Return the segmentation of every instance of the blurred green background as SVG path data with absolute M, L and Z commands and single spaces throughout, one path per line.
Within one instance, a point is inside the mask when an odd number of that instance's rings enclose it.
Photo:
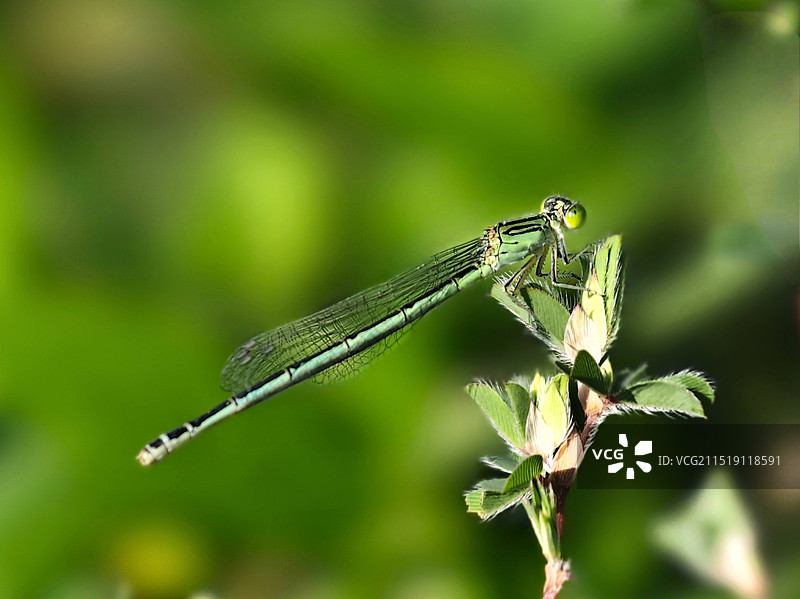
M 543 580 L 543 558 L 521 512 L 484 525 L 466 512 L 461 493 L 485 474 L 476 458 L 499 452 L 499 442 L 462 387 L 475 378 L 503 379 L 544 366 L 543 348 L 488 297 L 489 283 L 464 293 L 427 317 L 393 353 L 354 379 L 325 388 L 308 382 L 208 433 L 159 466 L 145 471 L 133 459 L 143 443 L 224 400 L 217 376 L 230 351 L 245 339 L 387 278 L 499 221 L 537 211 L 544 196 L 560 192 L 585 203 L 588 225 L 567 239 L 571 252 L 610 233 L 622 233 L 629 266 L 622 329 L 612 357 L 616 368 L 648 362 L 655 375 L 690 367 L 707 371 L 718 384 L 718 399 L 708 415 L 717 422 L 799 422 L 798 398 L 798 13 L 794 3 L 751 0 L 413 1 L 146 2 L 87 0 L 5 1 L 0 14 L 0 597 L 413 598 L 537 597 Z M 729 593 L 700 584 L 654 549 L 648 531 L 654 518 L 676 505 L 686 493 L 574 490 L 568 501 L 564 550 L 576 573 L 562 597 L 729 597 Z M 776 597 L 794 597 L 800 582 L 800 491 L 746 493 Z

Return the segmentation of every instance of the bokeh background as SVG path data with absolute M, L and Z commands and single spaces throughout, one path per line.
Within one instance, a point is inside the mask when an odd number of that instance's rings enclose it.
M 151 470 L 133 460 L 142 444 L 223 400 L 217 375 L 230 351 L 249 336 L 313 311 L 419 263 L 430 254 L 475 236 L 497 221 L 536 211 L 545 196 L 559 192 L 584 202 L 588 224 L 567 239 L 572 252 L 608 234 L 623 233 L 628 271 L 622 330 L 612 357 L 616 368 L 647 362 L 655 375 L 690 367 L 707 371 L 718 385 L 718 402 L 708 413 L 717 422 L 799 422 L 798 277 L 798 11 L 793 3 L 752 0 L 388 1 L 150 2 L 87 0 L 4 1 L 0 21 L 0 598 L 190 597 L 413 598 L 536 597 L 543 582 L 543 558 L 523 514 L 514 512 L 485 525 L 466 512 L 461 493 L 486 473 L 476 460 L 500 450 L 499 442 L 462 387 L 474 378 L 503 379 L 547 366 L 543 348 L 488 297 L 489 283 L 464 293 L 424 319 L 395 351 L 359 376 L 332 386 L 302 385 L 214 430 Z M 563 597 L 731 597 L 731 592 L 700 583 L 655 549 L 650 524 L 684 499 L 685 491 L 574 491 L 568 500 L 564 551 L 576 572 Z M 800 491 L 745 492 L 775 596 L 795 597 L 800 584 Z

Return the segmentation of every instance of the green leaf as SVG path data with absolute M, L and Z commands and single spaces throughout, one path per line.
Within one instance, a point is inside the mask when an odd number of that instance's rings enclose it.
M 615 337 L 619 326 L 621 311 L 621 299 L 623 287 L 622 265 L 620 261 L 621 255 L 621 236 L 615 235 L 608 238 L 598 246 L 595 252 L 594 265 L 600 288 L 605 304 L 605 314 L 607 322 L 607 341 L 603 349 L 606 350 Z
M 526 489 L 533 479 L 537 478 L 541 474 L 543 466 L 542 456 L 538 455 L 533 455 L 522 461 L 515 469 L 508 478 L 504 485 L 503 492 L 507 493 L 520 487 L 525 487 Z
M 495 429 L 508 443 L 517 448 L 522 447 L 525 441 L 524 434 L 524 428 L 520 427 L 514 414 L 509 407 L 507 403 L 496 389 L 484 383 L 474 383 L 466 386 L 466 391 L 478 404 L 490 420 Z
M 572 369 L 572 364 L 559 359 L 556 356 L 555 361 L 555 366 L 564 373 L 569 375 Z
M 547 560 L 551 561 L 560 557 L 560 541 L 557 522 L 555 496 L 551 486 L 543 487 L 538 480 L 533 483 L 531 490 L 531 502 L 521 502 L 527 513 L 533 529 L 540 544 L 543 553 Z
M 715 398 L 714 390 L 710 382 L 700 373 L 689 371 L 682 371 L 682 372 L 664 377 L 659 380 L 674 382 L 684 387 L 694 394 L 698 399 L 713 403 Z
M 664 410 L 678 412 L 692 416 L 705 417 L 702 405 L 696 396 L 679 383 L 663 380 L 652 380 L 634 385 L 622 391 L 616 398 L 621 401 L 639 406 L 646 409 Z
M 535 320 L 530 309 L 519 296 L 509 294 L 506 290 L 503 282 L 497 282 L 492 288 L 490 295 L 519 319 L 523 324 L 534 332 L 538 334 Z
M 465 500 L 467 507 L 468 513 L 475 513 L 484 518 L 483 500 L 485 493 L 478 489 L 474 489 L 474 490 L 467 492 L 465 496 Z
M 590 353 L 584 350 L 580 350 L 576 356 L 570 377 L 585 384 L 602 395 L 607 395 L 609 386 L 609 382 Z
M 525 496 L 528 490 L 524 488 L 508 493 L 501 493 L 484 490 L 480 488 L 476 488 L 465 495 L 465 500 L 467 507 L 469 513 L 476 513 L 480 518 L 485 519 L 491 518 L 504 510 L 514 506 Z
M 493 286 L 491 295 L 496 299 L 541 340 L 555 353 L 560 356 L 564 353 L 563 341 L 564 331 L 563 329 L 554 337 L 540 320 L 534 315 L 532 308 L 528 306 L 521 295 L 512 295 L 506 292 L 503 280 Z M 537 291 L 548 298 L 547 292 Z M 552 301 L 559 305 L 556 300 L 550 297 Z M 528 290 L 527 286 L 522 290 Z M 545 318 L 551 318 L 551 315 Z
M 511 493 L 503 494 L 486 493 L 483 498 L 482 502 L 482 506 L 484 513 L 481 517 L 485 519 L 492 517 L 505 510 L 517 504 L 525 495 L 527 491 L 524 488 Z
M 601 290 L 604 296 L 608 296 L 616 287 L 621 247 L 621 235 L 617 235 L 606 238 L 595 251 L 595 268 Z
M 524 431 L 527 418 L 530 407 L 531 400 L 531 396 L 528 390 L 517 383 L 511 382 L 504 383 L 506 394 L 504 398 L 515 417 L 520 430 Z
M 541 290 L 533 288 L 526 288 L 528 304 L 535 317 L 541 324 L 545 331 L 554 339 L 560 343 L 563 343 L 564 334 L 569 316 L 568 310 L 559 302 L 554 298 Z
M 582 293 L 581 304 L 586 316 L 592 323 L 596 332 L 596 336 L 601 350 L 605 350 L 608 345 L 607 325 L 606 308 L 603 295 L 603 291 L 600 287 L 595 271 L 590 276 L 588 284 Z
M 487 491 L 497 493 L 502 493 L 507 479 L 503 478 L 494 478 L 492 479 L 487 479 L 483 480 L 476 484 L 476 488 L 483 491 Z

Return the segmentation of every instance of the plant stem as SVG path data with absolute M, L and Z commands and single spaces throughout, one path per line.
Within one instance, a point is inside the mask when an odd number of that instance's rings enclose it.
M 548 561 L 545 567 L 546 578 L 543 590 L 543 599 L 555 599 L 562 588 L 564 583 L 568 581 L 571 573 L 569 563 L 558 559 Z
M 570 487 L 554 487 L 556 499 L 556 521 L 559 538 L 563 537 L 563 531 L 564 511 L 566 498 Z

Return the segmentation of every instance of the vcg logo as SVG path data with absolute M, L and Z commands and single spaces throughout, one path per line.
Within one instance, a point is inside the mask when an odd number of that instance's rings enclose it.
M 620 447 L 615 449 L 591 449 L 593 456 L 598 461 L 602 459 L 611 462 L 608 466 L 608 474 L 614 474 L 622 470 L 625 465 L 625 453 L 630 454 L 630 451 L 626 434 L 619 434 L 619 443 Z M 633 450 L 633 456 L 644 456 L 652 453 L 652 441 L 644 440 L 637 443 Z M 651 472 L 652 467 L 650 463 L 634 459 L 635 464 L 642 472 L 647 473 Z M 631 465 L 626 468 L 626 479 L 634 479 L 635 475 L 635 468 Z

